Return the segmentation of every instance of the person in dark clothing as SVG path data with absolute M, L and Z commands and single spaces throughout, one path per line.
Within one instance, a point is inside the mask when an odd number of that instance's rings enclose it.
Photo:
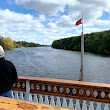
M 16 81 L 18 79 L 17 72 L 15 67 L 11 61 L 5 60 L 4 55 L 5 53 L 3 48 L 0 44 L 0 96 L 2 96 L 12 98 L 13 97 L 12 94 L 12 89 L 13 85 Z

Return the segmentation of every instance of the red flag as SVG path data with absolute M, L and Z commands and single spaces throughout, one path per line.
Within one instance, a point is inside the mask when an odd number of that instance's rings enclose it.
M 76 24 L 76 26 L 82 24 L 82 19 L 80 19 L 76 22 L 75 26 Z

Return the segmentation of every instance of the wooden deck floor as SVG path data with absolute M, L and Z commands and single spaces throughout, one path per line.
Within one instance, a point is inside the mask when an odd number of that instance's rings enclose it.
M 44 104 L 35 103 L 21 100 L 12 99 L 10 98 L 0 97 L 0 110 L 72 110 L 74 109 L 62 108 L 53 106 Z

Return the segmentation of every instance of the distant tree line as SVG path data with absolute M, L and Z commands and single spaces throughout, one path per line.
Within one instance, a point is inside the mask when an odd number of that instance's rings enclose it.
M 21 41 L 14 41 L 14 45 L 16 48 L 21 47 L 37 47 L 42 45 L 31 42 Z
M 5 50 L 10 50 L 14 48 L 27 47 L 37 47 L 42 45 L 31 42 L 21 41 L 15 41 L 9 37 L 4 37 L 0 36 L 0 45 L 2 45 Z
M 85 34 L 84 37 L 84 48 L 85 52 L 89 52 L 97 54 L 105 55 L 110 56 L 110 30 L 106 30 L 108 31 L 97 32 L 89 34 Z M 75 36 L 77 37 L 66 38 L 53 41 L 52 46 L 53 48 L 62 49 L 68 50 L 79 51 L 81 50 L 81 36 Z

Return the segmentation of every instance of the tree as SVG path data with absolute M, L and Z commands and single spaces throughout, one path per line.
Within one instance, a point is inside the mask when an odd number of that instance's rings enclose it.
M 13 49 L 14 45 L 14 41 L 9 37 L 3 37 L 3 46 L 5 50 L 9 50 Z
M 3 37 L 0 36 L 0 45 L 2 45 L 4 47 Z
M 110 30 L 107 31 L 97 32 L 89 34 L 85 34 L 84 37 L 84 48 L 85 52 L 89 52 L 97 54 L 106 55 L 110 55 Z M 77 51 L 80 51 L 81 43 L 81 38 L 80 36 L 76 36 L 74 37 L 61 39 L 53 41 L 52 46 L 53 48 L 62 49 Z

